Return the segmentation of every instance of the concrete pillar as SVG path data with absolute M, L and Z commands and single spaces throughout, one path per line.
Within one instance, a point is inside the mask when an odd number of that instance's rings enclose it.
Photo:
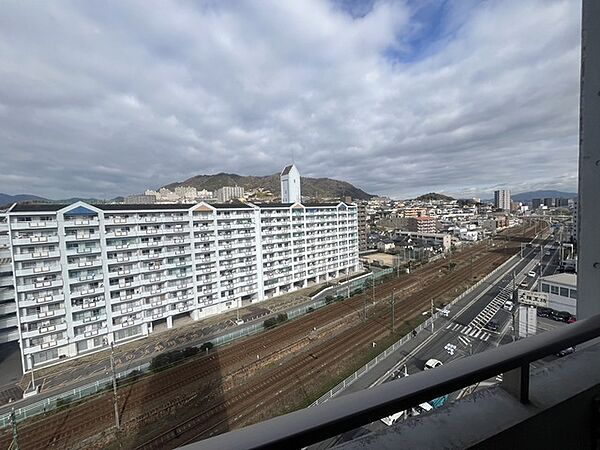
M 579 191 L 578 215 L 578 280 L 577 319 L 583 319 L 600 313 L 600 298 L 597 294 L 600 290 L 600 236 L 597 231 L 600 220 L 600 206 L 597 201 L 600 188 L 600 128 L 598 124 L 600 120 L 600 52 L 600 2 L 593 0 L 583 0 L 581 78 L 580 113 Z
M 168 316 L 166 320 L 168 330 L 169 329 L 173 327 L 173 318 L 172 316 Z

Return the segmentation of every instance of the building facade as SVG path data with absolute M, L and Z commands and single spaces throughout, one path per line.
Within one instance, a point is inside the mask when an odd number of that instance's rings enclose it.
M 357 205 L 358 221 L 359 243 L 359 251 L 366 251 L 368 248 L 368 229 L 367 218 L 366 203 L 360 203 Z
M 510 211 L 511 207 L 511 196 L 509 190 L 496 190 L 494 193 L 494 205 L 496 209 L 507 211 Z
M 236 199 L 241 199 L 244 195 L 244 188 L 239 186 L 227 186 L 220 188 L 216 191 L 217 201 L 221 203 Z
M 437 230 L 436 221 L 433 217 L 425 216 L 420 216 L 418 217 L 411 217 L 407 219 L 407 230 L 410 231 L 420 233 L 436 233 Z
M 25 370 L 102 349 L 111 342 L 118 344 L 148 335 L 158 326 L 172 327 L 181 320 L 195 320 L 344 275 L 359 269 L 357 207 L 345 204 L 211 204 L 207 203 L 136 205 L 115 204 L 95 205 L 78 202 L 71 205 L 49 205 L 15 204 L 7 211 L 8 247 L 10 253 L 18 335 Z
M 301 194 L 301 180 L 299 171 L 294 164 L 285 167 L 280 174 L 281 194 L 281 201 L 284 203 L 294 203 L 302 201 Z
M 565 311 L 576 316 L 577 308 L 577 274 L 561 273 L 539 278 L 539 291 L 548 294 L 548 307 L 558 311 Z
M 10 250 L 7 217 L 0 213 L 0 344 L 19 340 L 17 313 L 15 298 L 12 264 L 12 259 Z

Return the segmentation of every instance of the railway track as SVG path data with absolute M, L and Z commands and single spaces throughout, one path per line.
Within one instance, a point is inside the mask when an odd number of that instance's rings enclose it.
M 307 337 L 297 337 L 317 326 L 322 326 L 344 315 L 360 314 L 364 303 L 370 296 L 366 293 L 335 304 L 291 322 L 285 326 L 252 337 L 222 349 L 215 355 L 211 355 L 153 376 L 151 382 L 151 390 L 144 380 L 127 387 L 119 396 L 124 421 L 136 421 L 135 414 L 127 414 L 137 407 L 164 399 L 157 412 L 181 403 L 180 396 L 168 401 L 169 395 L 202 380 L 209 387 L 211 378 L 234 374 L 258 352 L 273 348 L 267 355 L 274 355 L 296 345 Z M 466 281 L 473 272 L 480 271 L 484 273 L 507 258 L 518 247 L 517 243 L 508 244 L 506 255 L 495 251 L 478 256 L 482 246 L 475 246 L 456 254 L 452 260 L 458 265 L 454 272 L 440 276 L 440 270 L 447 265 L 447 261 L 437 261 L 414 271 L 411 275 L 393 280 L 375 288 L 375 298 L 380 300 L 390 295 L 394 291 L 403 293 L 404 297 L 396 304 L 396 316 L 407 318 L 421 312 L 425 302 L 429 303 L 430 298 L 442 295 L 459 283 Z M 22 426 L 21 433 L 24 448 L 66 448 L 83 434 L 88 436 L 112 423 L 112 402 L 109 395 L 102 395 L 97 398 L 51 416 Z M 372 340 L 377 333 L 387 332 L 385 327 L 374 327 L 375 331 L 365 331 L 366 325 L 361 323 L 343 332 L 348 339 L 355 333 L 358 340 L 364 333 L 365 339 Z M 387 320 L 388 309 L 380 305 L 374 307 L 370 322 Z M 329 358 L 330 364 L 340 360 L 344 354 L 338 347 L 339 356 Z M 316 351 L 327 351 L 329 344 L 323 343 Z M 308 356 L 297 355 L 290 359 L 300 358 L 306 364 Z M 286 367 L 296 367 L 293 362 L 286 362 Z M 7 436 L 5 432 L 0 438 L 2 444 Z M 339 335 L 332 340 L 332 345 L 339 341 Z

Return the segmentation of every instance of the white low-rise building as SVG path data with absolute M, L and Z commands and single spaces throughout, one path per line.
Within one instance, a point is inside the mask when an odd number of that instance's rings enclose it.
M 548 294 L 548 307 L 558 311 L 565 311 L 576 316 L 577 302 L 577 275 L 568 273 L 560 273 L 552 275 L 540 277 L 538 285 L 538 290 Z
M 99 350 L 112 341 L 117 344 L 148 335 L 157 326 L 171 327 L 181 320 L 195 320 L 334 278 L 359 270 L 357 207 L 346 203 L 328 204 L 208 204 L 161 204 L 143 205 L 109 204 L 94 205 L 79 202 L 69 205 L 43 204 L 14 204 L 6 213 L 12 277 L 16 302 L 19 337 L 24 370 Z

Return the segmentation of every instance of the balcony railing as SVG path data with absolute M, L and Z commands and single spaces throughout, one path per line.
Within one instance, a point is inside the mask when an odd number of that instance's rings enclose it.
M 406 410 L 419 404 L 504 373 L 508 391 L 515 392 L 522 403 L 528 403 L 529 393 L 529 364 L 564 349 L 585 342 L 600 336 L 600 314 L 584 320 L 484 352 L 460 359 L 432 370 L 422 372 L 397 380 L 391 381 L 369 389 L 349 394 L 312 408 L 300 410 L 186 446 L 190 450 L 198 448 L 203 450 L 222 449 L 263 449 L 300 448 L 340 434 L 372 422 L 396 412 Z

